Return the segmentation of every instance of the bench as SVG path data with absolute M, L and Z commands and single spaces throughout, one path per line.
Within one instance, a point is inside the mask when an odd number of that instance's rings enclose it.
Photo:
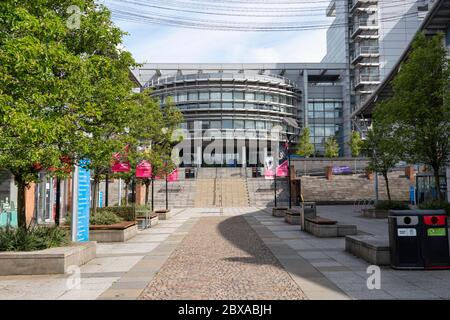
M 374 265 L 384 266 L 385 265 L 390 265 L 390 254 L 389 239 L 386 237 L 367 235 L 353 235 L 345 237 L 345 251 Z
M 309 217 L 305 218 L 305 226 L 304 230 L 309 233 L 321 238 L 338 237 L 343 237 L 349 235 L 356 235 L 357 231 L 357 227 L 354 225 L 347 225 L 341 224 L 334 220 L 329 219 L 318 216 L 314 217 Z
M 276 217 L 285 217 L 286 211 L 289 209 L 285 207 L 277 207 L 272 209 L 272 215 Z

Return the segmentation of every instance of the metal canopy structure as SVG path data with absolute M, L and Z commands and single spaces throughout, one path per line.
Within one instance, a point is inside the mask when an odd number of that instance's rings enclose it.
M 392 96 L 392 89 L 391 82 L 399 71 L 402 62 L 406 60 L 412 48 L 413 38 L 408 46 L 397 62 L 394 68 L 363 105 L 352 113 L 352 118 L 370 118 L 376 103 Z M 417 33 L 423 32 L 427 35 L 432 36 L 440 32 L 446 32 L 450 25 L 450 0 L 437 0 L 430 9 L 430 11 L 422 23 Z

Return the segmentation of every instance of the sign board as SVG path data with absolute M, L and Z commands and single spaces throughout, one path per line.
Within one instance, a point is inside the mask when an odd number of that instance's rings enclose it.
M 427 234 L 429 237 L 438 236 L 442 237 L 447 235 L 446 230 L 446 228 L 431 228 L 427 230 Z
M 398 236 L 401 237 L 416 237 L 417 235 L 417 230 L 414 228 L 400 228 L 396 231 L 398 231 Z
M 99 199 L 98 204 L 99 208 L 103 208 L 103 192 L 100 191 L 99 194 Z
M 72 206 L 73 208 L 72 227 L 71 225 L 72 233 L 72 241 L 77 242 L 85 242 L 89 241 L 89 229 L 90 207 L 91 197 L 90 170 L 82 168 L 88 163 L 88 160 L 82 160 L 75 168 L 73 179 L 73 187 L 74 193 Z

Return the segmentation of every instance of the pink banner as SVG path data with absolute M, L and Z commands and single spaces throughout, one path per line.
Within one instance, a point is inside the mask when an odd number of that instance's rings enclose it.
M 112 172 L 115 173 L 119 173 L 130 172 L 131 168 L 130 163 L 128 162 L 118 162 L 114 163 L 111 169 Z
M 151 164 L 147 161 L 144 160 L 137 165 L 136 170 L 136 177 L 139 178 L 150 178 L 152 174 L 152 168 Z
M 179 180 L 179 174 L 178 169 L 179 168 L 175 169 L 172 173 L 168 175 L 167 180 L 168 178 L 168 182 L 175 182 Z
M 284 177 L 288 176 L 288 162 L 287 160 L 277 167 L 277 176 L 280 177 Z

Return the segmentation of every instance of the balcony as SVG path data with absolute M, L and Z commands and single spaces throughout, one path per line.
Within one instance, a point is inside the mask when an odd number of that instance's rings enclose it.
M 353 13 L 356 9 L 368 6 L 369 5 L 377 4 L 378 2 L 378 0 L 353 0 L 352 2 L 353 4 L 351 8 L 350 9 L 350 13 Z
M 363 58 L 368 58 L 379 57 L 380 53 L 379 52 L 379 47 L 377 46 L 361 46 L 357 48 L 356 49 L 352 56 L 352 64 L 354 64 Z
M 362 74 L 356 77 L 355 78 L 354 85 L 356 89 L 364 85 L 376 85 L 380 84 L 380 76 L 378 75 L 370 75 Z
M 376 18 L 374 17 L 370 17 L 372 18 L 367 18 L 357 19 L 354 23 L 351 36 L 353 38 L 365 31 L 376 30 L 378 30 L 378 22 Z

